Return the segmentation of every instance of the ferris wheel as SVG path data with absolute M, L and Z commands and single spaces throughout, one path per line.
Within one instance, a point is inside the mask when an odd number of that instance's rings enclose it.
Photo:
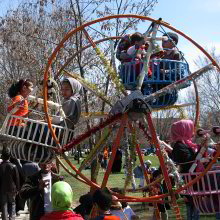
M 195 120 L 196 125 L 199 119 L 199 104 L 198 93 L 195 81 L 198 77 L 215 67 L 220 71 L 220 68 L 213 58 L 198 44 L 184 33 L 165 22 L 148 17 L 135 15 L 115 15 L 101 18 L 84 24 L 77 28 L 69 31 L 52 53 L 47 64 L 44 75 L 44 95 L 43 99 L 34 96 L 35 89 L 33 93 L 32 101 L 43 104 L 45 109 L 40 113 L 47 118 L 45 122 L 13 115 L 13 111 L 8 114 L 1 129 L 1 135 L 9 140 L 13 156 L 20 159 L 38 162 L 47 162 L 61 154 L 72 171 L 71 173 L 61 160 L 59 160 L 62 167 L 71 175 L 79 181 L 93 188 L 109 186 L 108 181 L 112 174 L 112 166 L 121 141 L 124 140 L 126 146 L 124 150 L 128 161 L 128 174 L 124 181 L 123 188 L 124 194 L 115 194 L 119 199 L 134 202 L 152 202 L 154 205 L 166 197 L 170 196 L 173 209 L 177 219 L 181 219 L 180 212 L 175 195 L 181 193 L 192 196 L 195 204 L 201 212 L 208 213 L 219 212 L 220 208 L 219 188 L 217 182 L 217 177 L 220 171 L 209 171 L 220 154 L 218 151 L 203 173 L 184 173 L 184 182 L 177 168 L 168 155 L 162 142 L 158 140 L 152 117 L 153 110 L 174 108 L 179 109 L 187 105 L 174 105 L 178 97 L 178 91 L 189 86 L 193 82 L 197 98 L 197 112 Z M 97 24 L 113 19 L 123 19 L 126 18 L 137 18 L 150 23 L 148 30 L 143 34 L 148 42 L 148 46 L 140 63 L 138 75 L 136 62 L 134 59 L 121 63 L 119 72 L 114 64 L 114 47 L 109 58 L 105 53 L 102 43 L 121 39 L 123 37 L 108 37 L 104 38 L 100 35 L 96 36 L 90 35 L 89 28 L 95 29 Z M 136 154 L 144 171 L 144 162 L 141 152 L 139 139 L 144 138 L 156 146 L 156 154 L 160 162 L 160 166 L 168 189 L 168 194 L 158 195 L 150 192 L 148 197 L 137 197 L 125 194 L 131 191 L 130 187 L 132 172 L 132 157 Z M 50 118 L 51 114 L 50 108 L 65 118 L 59 96 L 59 81 L 64 76 L 71 77 L 79 81 L 90 96 L 90 111 L 82 115 L 81 120 L 75 126 L 74 130 L 52 124 Z M 200 50 L 210 59 L 210 64 L 190 74 L 188 63 L 184 59 L 178 60 L 163 59 L 162 57 L 150 59 L 153 54 L 159 52 L 156 42 L 169 39 L 169 35 L 158 37 L 159 30 L 166 34 L 163 27 L 175 32 L 189 41 Z M 92 181 L 82 173 L 85 167 L 90 165 L 107 144 L 111 138 L 112 148 L 111 157 L 100 185 Z M 73 62 L 79 54 L 88 51 L 86 59 L 90 62 L 88 54 L 96 54 L 96 58 L 93 64 L 89 65 L 88 71 L 94 72 L 94 77 L 102 82 L 102 76 L 97 74 L 92 67 L 100 68 L 103 74 L 107 73 L 112 91 L 115 91 L 115 96 L 109 96 L 103 93 L 103 87 L 94 84 L 93 76 L 87 78 L 82 66 L 78 66 Z M 65 154 L 65 152 L 75 148 L 99 132 L 100 138 L 93 143 L 95 145 L 78 169 L 74 166 Z M 49 73 L 50 68 L 56 63 L 56 58 L 64 53 L 66 45 L 79 33 L 83 35 L 87 43 L 65 61 L 53 77 Z M 10 121 L 20 119 L 30 128 L 28 133 L 10 126 Z M 152 187 L 162 179 L 158 179 L 150 183 L 146 170 L 144 174 L 147 186 L 137 190 L 143 191 Z M 103 110 L 100 114 L 97 110 L 96 100 L 102 100 L 110 111 L 106 114 Z M 54 100 L 48 100 L 48 86 L 51 82 L 53 84 Z M 178 186 L 174 191 L 169 177 L 169 173 L 173 173 Z M 195 191 L 192 186 L 201 182 L 200 190 Z M 92 126 L 86 122 L 94 118 L 94 125 Z M 69 65 L 74 65 L 76 71 L 69 70 Z M 200 152 L 201 157 L 196 159 L 201 159 L 204 152 Z M 101 61 L 102 65 L 94 65 Z M 209 182 L 214 180 L 214 186 Z M 161 75 L 162 69 L 166 74 Z M 41 133 L 37 135 L 40 127 Z M 211 204 L 208 208 L 207 202 Z M 98 118 L 103 118 L 99 122 Z

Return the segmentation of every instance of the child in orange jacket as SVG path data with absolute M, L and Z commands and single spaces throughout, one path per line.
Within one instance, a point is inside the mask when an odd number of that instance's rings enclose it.
M 27 99 L 26 99 L 33 89 L 33 84 L 29 79 L 25 80 L 22 79 L 12 84 L 8 91 L 8 94 L 11 99 L 11 101 L 8 105 L 8 112 L 15 111 L 11 113 L 13 114 L 12 115 L 24 117 L 27 117 L 28 115 L 28 103 Z M 10 127 L 9 135 L 11 133 L 10 131 L 12 130 L 12 126 L 15 126 L 14 133 L 15 135 L 17 132 L 18 126 L 20 126 L 24 127 L 25 125 L 23 121 L 21 119 L 17 118 L 14 118 L 8 121 L 8 124 Z

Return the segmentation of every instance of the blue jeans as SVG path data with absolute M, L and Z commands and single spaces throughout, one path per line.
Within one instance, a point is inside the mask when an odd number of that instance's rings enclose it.
M 186 204 L 187 210 L 187 220 L 199 220 L 200 218 L 199 211 L 193 204 L 189 203 Z
M 220 212 L 218 213 L 216 213 L 216 220 L 220 220 Z
M 16 204 L 15 200 L 16 194 L 14 193 L 2 193 L 1 195 L 1 199 L 2 215 L 2 220 L 7 220 L 8 218 L 8 214 L 9 216 L 9 220 L 15 220 L 16 212 Z

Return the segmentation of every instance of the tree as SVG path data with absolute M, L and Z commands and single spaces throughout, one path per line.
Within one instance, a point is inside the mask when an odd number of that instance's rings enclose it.
M 39 2 L 35 0 L 31 0 L 21 3 L 18 8 L 12 11 L 9 11 L 5 17 L 1 19 L 0 26 L 1 30 L 0 41 L 0 50 L 1 58 L 0 62 L 1 76 L 0 74 L 2 93 L 2 104 L 5 105 L 7 87 L 15 80 L 19 78 L 30 78 L 37 83 L 42 77 L 47 60 L 54 49 L 63 38 L 69 30 L 76 28 L 89 21 L 108 15 L 127 14 L 149 15 L 158 1 L 156 0 L 125 0 L 115 0 L 111 1 L 107 0 L 95 0 L 79 2 L 78 0 L 55 1 L 40 0 Z M 124 19 L 114 19 L 103 22 L 87 28 L 78 32 L 65 43 L 59 52 L 53 63 L 52 70 L 52 76 L 57 73 L 71 56 L 73 56 L 71 63 L 64 69 L 76 73 L 85 79 L 88 79 L 96 85 L 98 90 L 103 92 L 107 96 L 112 97 L 113 104 L 122 94 L 115 95 L 117 91 L 108 73 L 92 48 L 82 51 L 82 48 L 88 45 L 89 41 L 85 34 L 85 30 L 94 41 L 107 36 L 122 36 L 128 32 L 137 30 L 137 25 L 141 22 L 140 19 L 126 18 Z M 97 99 L 93 102 L 90 102 L 91 92 L 84 90 L 84 105 L 85 112 L 96 111 L 104 111 L 109 110 L 104 103 Z M 111 53 L 109 44 L 105 42 L 98 45 L 105 55 L 107 59 L 111 60 Z M 90 120 L 86 126 L 90 130 L 90 125 L 98 122 Z M 118 39 L 114 43 L 114 49 L 117 47 Z M 91 148 L 93 143 L 90 141 Z
M 198 86 L 200 101 L 200 120 L 201 126 L 207 128 L 211 126 L 209 125 L 219 125 L 220 121 L 220 113 L 219 115 L 220 107 L 220 73 L 218 69 L 214 69 L 202 75 L 196 82 Z M 210 63 L 209 59 L 205 57 L 200 56 L 195 62 L 195 63 L 199 69 Z M 216 52 L 215 48 L 212 48 L 209 52 L 212 56 L 217 62 L 219 65 L 220 61 L 220 55 L 217 55 Z

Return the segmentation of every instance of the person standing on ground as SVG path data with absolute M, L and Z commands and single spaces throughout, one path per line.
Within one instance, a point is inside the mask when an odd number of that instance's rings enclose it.
M 27 161 L 23 164 L 22 169 L 24 174 L 25 180 L 29 177 L 35 174 L 40 171 L 40 168 L 38 164 L 34 162 L 31 162 Z M 27 202 L 28 209 L 30 212 L 30 199 L 29 199 L 25 202 Z
M 22 199 L 30 199 L 30 220 L 40 220 L 41 217 L 45 214 L 52 211 L 51 193 L 52 179 L 52 175 L 51 168 L 52 166 L 51 162 L 49 163 L 41 163 L 40 166 L 41 170 L 35 174 L 27 178 L 21 189 L 19 193 Z
M 105 147 L 104 150 L 104 169 L 106 170 L 108 166 L 108 147 Z
M 22 165 L 19 159 L 13 158 L 15 157 L 10 157 L 10 162 L 15 165 L 16 165 L 18 171 L 20 183 L 20 186 L 22 186 L 25 180 L 24 174 L 22 169 Z M 16 196 L 16 216 L 20 216 L 19 212 L 20 210 L 24 210 L 25 206 L 25 200 L 21 199 L 18 193 Z
M 2 158 L 3 162 L 0 165 L 0 192 L 1 198 L 0 196 L 1 204 L 2 216 L 2 220 L 7 220 L 7 219 L 11 220 L 15 220 L 16 212 L 16 195 L 19 190 L 20 186 L 19 174 L 16 165 L 12 164 L 9 159 L 10 159 L 10 152 L 9 148 L 4 148 L 2 152 Z M 8 217 L 9 214 L 9 219 Z
M 180 173 L 188 173 L 200 149 L 200 146 L 195 143 L 191 142 L 194 135 L 194 124 L 192 120 L 187 120 L 183 119 L 176 122 L 172 124 L 171 128 L 171 132 L 172 146 L 173 147 L 172 154 L 172 158 L 175 163 L 180 165 Z M 185 196 L 185 201 L 187 209 L 187 220 L 199 220 L 200 218 L 199 211 L 193 202 L 193 198 L 190 196 Z M 197 167 L 197 168 L 201 167 L 202 163 L 199 163 Z

